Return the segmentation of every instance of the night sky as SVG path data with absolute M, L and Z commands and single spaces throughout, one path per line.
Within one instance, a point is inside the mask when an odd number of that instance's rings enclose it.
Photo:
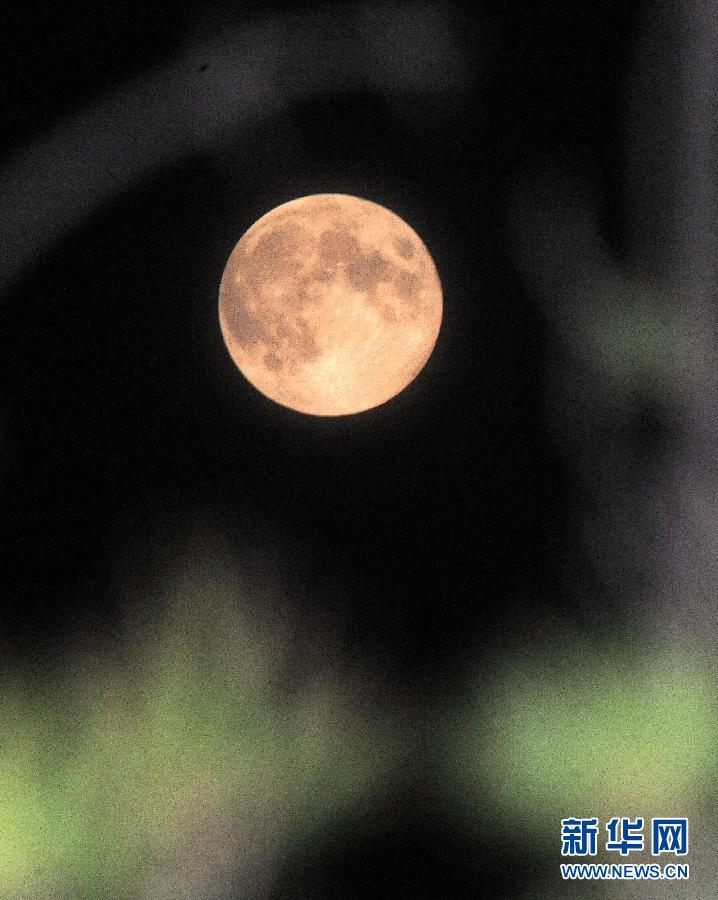
M 360 85 L 298 100 L 210 153 L 193 154 L 125 191 L 60 241 L 4 296 L 0 332 L 3 645 L 16 654 L 40 658 L 74 634 L 114 626 L 120 615 L 115 585 L 129 567 L 150 568 L 167 538 L 197 516 L 217 524 L 244 559 L 273 554 L 275 540 L 305 585 L 294 600 L 309 617 L 335 622 L 345 654 L 368 662 L 380 676 L 440 693 L 470 657 L 503 641 L 522 620 L 579 614 L 561 588 L 561 565 L 575 550 L 565 514 L 570 486 L 545 424 L 542 371 L 551 348 L 544 317 L 526 294 L 507 247 L 506 201 L 521 174 L 546 159 L 579 160 L 606 188 L 606 233 L 618 244 L 622 240 L 615 174 L 622 85 L 630 42 L 631 4 L 505 1 L 465 5 L 459 30 L 474 71 L 472 88 L 433 121 L 429 112 L 399 124 L 383 95 Z M 221 340 L 216 299 L 224 265 L 239 236 L 264 212 L 299 195 L 332 191 L 355 194 L 383 204 L 406 220 L 425 241 L 436 263 L 444 289 L 444 321 L 436 350 L 419 378 L 394 400 L 365 414 L 334 419 L 306 417 L 264 399 L 236 370 Z M 2 107 L 3 157 L 35 140 L 71 110 L 171 54 L 203 4 L 18 5 L 0 40 L 5 72 Z M 404 847 L 408 869 L 437 869 L 421 849 L 427 836 L 413 824 L 410 838 L 383 837 Z M 349 859 L 345 848 L 329 866 L 360 879 L 367 868 Z M 450 867 L 454 897 L 471 886 L 457 855 Z M 337 873 L 326 896 L 350 895 Z M 241 17 L 261 16 L 266 7 L 249 3 Z

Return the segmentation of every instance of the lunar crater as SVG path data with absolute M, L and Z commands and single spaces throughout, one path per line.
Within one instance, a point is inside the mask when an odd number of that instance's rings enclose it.
M 397 251 L 402 258 L 408 260 L 413 258 L 414 254 L 414 250 L 412 242 L 405 238 L 394 238 L 394 245 Z
M 283 366 L 283 362 L 281 358 L 275 354 L 271 352 L 264 355 L 264 363 L 267 368 L 273 371 L 279 371 Z
M 420 292 L 421 280 L 416 273 L 406 272 L 402 272 L 397 276 L 396 283 L 397 290 L 404 299 L 417 302 L 420 298 Z

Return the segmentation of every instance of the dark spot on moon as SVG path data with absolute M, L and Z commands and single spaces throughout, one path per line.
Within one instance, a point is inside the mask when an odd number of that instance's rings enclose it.
M 292 334 L 291 329 L 282 321 L 278 321 L 276 328 L 276 335 L 278 340 L 289 340 Z
M 321 355 L 321 351 L 316 342 L 314 332 L 304 318 L 297 319 L 297 327 L 293 331 L 291 341 L 291 345 L 292 349 L 301 360 L 307 360 L 315 358 Z
M 227 330 L 237 345 L 247 351 L 257 346 L 264 351 L 263 362 L 269 370 L 277 371 L 287 363 L 308 361 L 321 355 L 321 351 L 316 341 L 314 331 L 302 316 L 283 315 L 273 306 L 261 303 L 253 310 L 248 304 L 252 295 L 251 290 L 238 285 L 229 294 L 222 292 L 222 304 Z
M 312 279 L 324 283 L 331 282 L 334 278 L 335 273 L 333 272 L 331 268 L 319 266 L 315 268 L 312 274 Z
M 414 255 L 414 249 L 411 241 L 404 238 L 395 238 L 393 242 L 396 249 L 400 256 L 405 259 L 411 259 Z
M 396 323 L 398 319 L 395 311 L 389 304 L 383 303 L 376 303 L 381 313 L 388 321 L 392 323 Z
M 229 293 L 222 291 L 222 300 L 226 323 L 229 331 L 233 338 L 241 347 L 246 348 L 269 339 L 270 337 L 269 325 L 263 317 L 250 310 L 248 291 L 237 284 Z
M 335 267 L 341 262 L 350 265 L 361 256 L 358 240 L 346 229 L 336 228 L 322 232 L 319 239 L 319 253 L 321 261 L 326 265 Z
M 283 361 L 274 353 L 270 352 L 264 355 L 264 360 L 265 366 L 272 371 L 277 371 L 281 369 L 283 365 Z
M 389 280 L 386 275 L 393 266 L 375 249 L 371 254 L 359 254 L 346 268 L 346 273 L 351 284 L 354 289 L 372 293 L 380 281 Z
M 409 300 L 418 301 L 420 288 L 421 279 L 415 274 L 407 272 L 401 272 L 398 276 L 396 282 L 396 287 L 398 292 L 404 299 Z
M 292 294 L 292 301 L 294 305 L 303 309 L 312 303 L 313 298 L 309 289 L 312 283 L 313 279 L 305 275 L 298 283 Z
M 276 227 L 259 238 L 253 251 L 245 255 L 244 262 L 247 280 L 266 283 L 275 279 L 295 275 L 301 268 L 301 261 L 295 257 L 303 242 L 303 231 L 295 226 L 285 226 L 280 228 Z M 240 263 L 240 270 L 244 267 Z

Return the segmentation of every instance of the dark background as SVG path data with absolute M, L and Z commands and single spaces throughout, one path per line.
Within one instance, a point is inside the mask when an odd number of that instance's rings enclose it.
M 578 160 L 606 187 L 605 220 L 609 239 L 621 244 L 621 205 L 616 176 L 624 82 L 636 9 L 632 4 L 504 1 L 461 7 L 464 34 L 489 34 L 475 48 L 476 85 L 435 130 L 400 128 L 382 94 L 357 88 L 301 99 L 231 148 L 186 159 L 125 193 L 64 239 L 3 300 L 0 354 L 4 458 L 1 488 L 4 598 L 1 642 L 13 652 L 39 658 L 84 629 L 112 626 L 119 614 L 111 589 L 117 577 L 116 544 L 130 534 L 138 548 L 134 564 L 152 566 L 158 522 L 167 533 L 197 512 L 213 516 L 242 552 L 262 555 L 266 534 L 276 535 L 304 576 L 306 588 L 297 599 L 309 615 L 337 620 L 344 649 L 408 691 L 447 692 L 467 659 L 502 641 L 521 621 L 541 616 L 582 616 L 560 590 L 562 561 L 575 551 L 564 517 L 570 485 L 546 431 L 542 392 L 547 326 L 521 285 L 506 248 L 506 200 L 521 172 L 547 159 Z M 358 416 L 335 419 L 306 417 L 275 405 L 255 391 L 235 369 L 222 343 L 216 312 L 218 282 L 232 246 L 261 213 L 296 196 L 335 190 L 377 200 L 407 220 L 427 243 L 445 287 L 445 317 L 436 351 L 418 380 L 389 404 Z M 24 146 L 72 109 L 171 53 L 200 4 L 139 3 L 59 5 L 17 4 L 0 40 L 4 67 L 2 114 L 3 153 Z M 501 851 L 486 847 L 484 870 L 446 824 L 424 816 L 425 805 L 395 800 L 393 811 L 357 842 L 338 832 L 312 858 L 293 861 L 286 874 L 287 896 L 476 896 L 513 896 L 527 873 L 501 864 Z M 326 570 L 344 585 L 342 594 L 326 599 Z M 249 19 L 283 4 L 248 4 L 241 15 Z M 277 136 L 291 137 L 286 152 Z

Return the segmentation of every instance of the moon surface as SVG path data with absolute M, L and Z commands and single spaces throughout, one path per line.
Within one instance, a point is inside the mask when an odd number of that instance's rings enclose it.
M 294 199 L 266 213 L 242 236 L 229 257 L 219 287 L 219 316 L 221 331 L 231 358 L 250 383 L 267 397 L 287 407 L 315 416 L 335 416 L 359 413 L 387 402 L 413 381 L 425 365 L 435 346 L 442 320 L 442 290 L 436 267 L 424 243 L 406 222 L 386 208 L 368 200 L 344 194 L 319 194 Z

